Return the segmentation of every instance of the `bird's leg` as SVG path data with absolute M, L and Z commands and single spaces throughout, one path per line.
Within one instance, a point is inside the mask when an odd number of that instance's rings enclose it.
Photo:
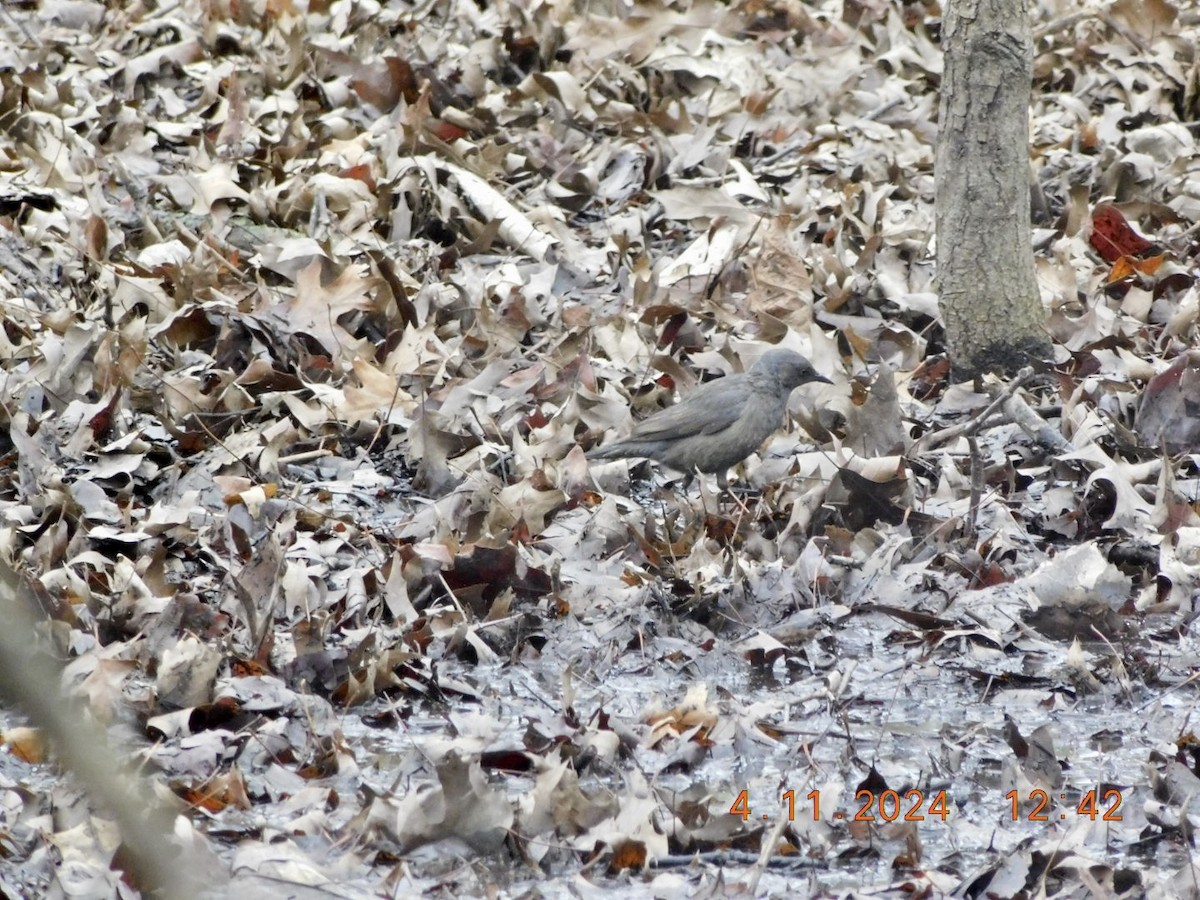
M 683 471 L 681 479 L 677 481 L 673 480 L 669 483 L 669 489 L 679 502 L 680 506 L 686 506 L 690 511 L 692 507 L 689 497 L 689 489 L 696 477 L 696 472 Z
M 709 516 L 706 493 L 707 482 L 703 474 L 696 472 L 699 476 L 699 490 L 701 502 L 701 509 L 704 520 L 707 521 Z M 720 510 L 719 498 L 717 498 L 717 510 Z M 724 475 L 718 475 L 719 484 Z
M 730 486 L 728 478 L 728 470 L 723 469 L 717 473 L 717 481 L 719 492 L 717 503 L 718 513 L 720 513 L 724 504 L 725 497 L 730 494 Z

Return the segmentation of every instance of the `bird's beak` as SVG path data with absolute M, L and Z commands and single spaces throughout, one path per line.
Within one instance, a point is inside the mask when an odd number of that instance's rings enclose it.
M 829 384 L 834 384 L 831 380 L 819 374 L 815 374 L 813 378 L 810 379 L 810 382 L 819 382 Z

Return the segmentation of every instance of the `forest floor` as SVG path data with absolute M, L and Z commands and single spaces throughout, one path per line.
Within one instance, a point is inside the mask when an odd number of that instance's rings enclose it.
M 1200 16 L 1164 1 L 1037 1 L 1031 133 L 1035 257 L 1054 358 L 1022 379 L 951 383 L 934 289 L 933 166 L 941 66 L 937 4 L 852 0 L 639 3 L 224 0 L 190 3 L 19 0 L 0 11 L 0 411 L 0 551 L 41 600 L 37 641 L 65 662 L 64 686 L 180 812 L 173 839 L 192 848 L 188 870 L 217 896 L 787 896 L 1198 897 L 1200 498 L 1196 256 L 1200 203 Z M 834 383 L 797 390 L 787 424 L 739 469 L 732 493 L 638 462 L 588 466 L 583 453 L 706 379 L 745 369 L 770 345 L 800 350 Z M 11 896 L 128 896 L 107 814 L 41 750 L 20 710 L 0 711 L 0 891 Z

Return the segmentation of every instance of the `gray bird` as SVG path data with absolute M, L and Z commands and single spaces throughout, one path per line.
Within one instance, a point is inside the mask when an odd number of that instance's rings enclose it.
M 724 487 L 727 470 L 750 455 L 781 425 L 791 390 L 808 382 L 831 382 L 816 372 L 804 356 L 786 349 L 774 349 L 767 352 L 745 373 L 730 375 L 701 385 L 680 402 L 650 416 L 636 425 L 630 437 L 587 452 L 587 459 L 594 461 L 641 457 L 653 459 L 690 476 L 697 470 L 707 473 L 718 473 Z

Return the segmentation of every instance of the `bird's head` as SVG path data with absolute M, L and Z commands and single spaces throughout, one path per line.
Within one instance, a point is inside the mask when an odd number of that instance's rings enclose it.
M 805 357 L 793 351 L 784 349 L 773 349 L 764 354 L 753 366 L 750 372 L 773 380 L 788 391 L 803 384 L 814 382 L 832 383 L 829 379 L 819 374 Z

